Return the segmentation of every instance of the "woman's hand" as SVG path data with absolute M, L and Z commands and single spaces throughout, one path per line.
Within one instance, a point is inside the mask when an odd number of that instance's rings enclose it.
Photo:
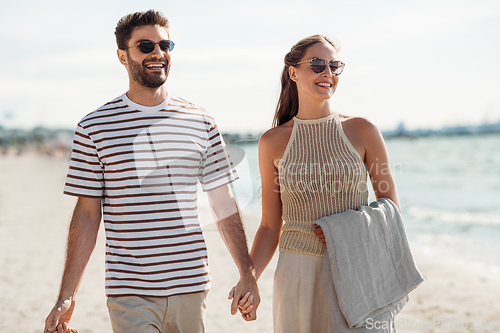
M 253 294 L 252 296 L 250 292 L 247 292 L 240 300 L 238 303 L 238 307 L 240 312 L 242 315 L 243 319 L 247 320 L 247 321 L 251 319 L 250 312 L 252 311 L 253 307 L 252 302 L 253 304 Z M 228 298 L 228 299 L 232 299 L 234 297 L 235 289 L 237 287 L 233 287 L 229 293 Z
M 315 224 L 312 224 L 314 225 L 310 225 L 314 228 L 314 234 L 319 238 L 322 243 L 326 245 L 326 241 L 325 236 L 322 229 L 319 225 Z

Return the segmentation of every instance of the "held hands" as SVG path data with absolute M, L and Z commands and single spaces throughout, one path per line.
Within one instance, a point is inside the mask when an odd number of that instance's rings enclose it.
M 252 296 L 250 292 L 247 292 L 241 300 L 237 303 L 237 307 L 241 314 L 242 314 L 242 318 L 246 320 L 247 321 L 254 320 L 251 317 L 250 312 L 253 310 L 254 306 L 252 305 L 253 299 L 253 294 Z M 235 287 L 233 287 L 229 293 L 228 298 L 229 299 L 233 299 L 234 302 L 234 297 Z M 233 311 L 231 311 L 231 314 L 234 315 Z
M 256 310 L 260 303 L 260 297 L 257 285 L 255 280 L 251 282 L 249 287 L 244 286 L 241 280 L 236 286 L 232 288 L 228 295 L 228 299 L 232 299 L 231 308 L 231 314 L 234 315 L 239 310 L 242 315 L 242 317 L 245 321 L 249 321 L 256 320 Z
M 314 224 L 310 226 L 314 228 L 314 234 L 319 238 L 322 243 L 326 245 L 326 241 L 325 236 L 322 229 L 319 225 L 315 224 Z
M 74 298 L 59 299 L 56 304 L 46 319 L 44 332 L 47 333 L 47 332 L 68 333 L 75 332 L 75 330 L 71 329 L 68 325 L 74 310 L 76 302 Z

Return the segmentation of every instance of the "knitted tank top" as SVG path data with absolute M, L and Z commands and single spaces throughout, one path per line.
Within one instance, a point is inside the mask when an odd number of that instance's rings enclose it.
M 313 232 L 312 224 L 319 218 L 351 209 L 355 209 L 368 204 L 367 171 L 363 161 L 344 133 L 338 114 L 335 113 L 323 118 L 310 120 L 302 120 L 294 117 L 294 123 L 291 135 L 278 169 L 282 207 L 282 217 L 285 222 L 283 226 L 279 246 L 281 252 L 294 252 L 322 256 L 326 247 Z

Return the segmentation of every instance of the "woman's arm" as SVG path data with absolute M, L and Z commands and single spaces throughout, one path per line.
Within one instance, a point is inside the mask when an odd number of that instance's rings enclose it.
M 255 271 L 257 281 L 269 263 L 273 256 L 278 246 L 282 227 L 282 207 L 278 177 L 278 171 L 274 163 L 276 154 L 279 154 L 276 142 L 277 138 L 272 134 L 275 130 L 270 130 L 263 135 L 259 142 L 259 165 L 262 187 L 262 217 L 260 226 L 254 239 L 250 255 Z M 237 303 L 244 320 L 249 320 L 249 314 L 253 309 L 253 295 L 246 295 Z M 233 287 L 229 294 L 228 298 L 233 299 L 235 292 L 235 287 Z
M 261 138 L 259 142 L 259 166 L 261 178 L 262 190 L 262 217 L 260 226 L 254 239 L 250 255 L 255 271 L 257 281 L 275 253 L 278 246 L 283 222 L 281 217 L 282 215 L 282 204 L 280 194 L 278 171 L 276 167 L 277 158 L 281 158 L 289 138 L 290 134 L 277 127 L 266 132 Z M 253 295 L 246 295 L 237 303 L 244 319 L 247 320 L 250 312 L 253 308 Z M 229 293 L 228 299 L 232 299 L 234 296 L 235 287 Z
M 358 118 L 359 122 L 359 132 L 363 136 L 363 140 L 365 149 L 365 162 L 372 184 L 375 195 L 377 199 L 382 198 L 387 198 L 393 201 L 401 211 L 395 183 L 393 177 L 388 155 L 383 137 L 379 129 L 372 121 L 362 118 Z
M 262 217 L 261 224 L 256 234 L 250 254 L 256 273 L 257 280 L 271 260 L 278 246 L 283 222 L 282 219 L 282 204 L 280 194 L 278 171 L 275 165 L 275 157 L 279 156 L 280 145 L 276 141 L 278 138 L 274 129 L 265 133 L 261 138 L 259 142 L 259 165 L 262 187 Z

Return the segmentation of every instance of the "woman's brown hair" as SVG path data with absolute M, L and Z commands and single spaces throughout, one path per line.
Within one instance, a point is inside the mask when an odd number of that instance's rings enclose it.
M 334 44 L 333 42 L 326 37 L 321 35 L 314 35 L 305 38 L 296 43 L 286 55 L 284 59 L 284 66 L 281 77 L 281 90 L 273 122 L 272 127 L 276 127 L 285 123 L 294 117 L 298 112 L 299 101 L 298 100 L 298 93 L 296 83 L 290 79 L 289 72 L 289 67 L 294 66 L 301 60 L 309 47 L 317 43 L 329 43 L 334 47 L 336 51 L 340 50 L 339 46 Z

